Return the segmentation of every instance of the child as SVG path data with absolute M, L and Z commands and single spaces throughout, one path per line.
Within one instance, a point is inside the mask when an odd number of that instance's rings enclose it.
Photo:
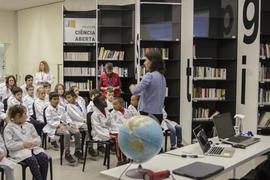
M 1 134 L 0 137 L 0 167 L 4 169 L 4 173 L 6 174 L 6 180 L 15 180 L 14 175 L 14 168 L 16 165 L 16 163 L 6 158 L 7 154 L 7 151 Z
M 139 111 L 137 109 L 139 100 L 139 96 L 133 95 L 132 94 L 131 99 L 130 103 L 132 103 L 128 106 L 127 113 L 128 118 L 132 118 L 131 117 L 140 115 Z
M 76 86 L 71 86 L 70 89 L 71 90 L 75 93 L 76 97 L 76 100 L 83 109 L 87 108 L 86 107 L 86 103 L 84 99 L 80 96 L 79 95 L 79 88 Z
M 116 155 L 118 160 L 117 165 L 118 166 L 127 163 L 127 160 L 125 156 L 121 153 L 118 143 L 118 135 L 119 131 L 126 119 L 127 115 L 127 110 L 123 108 L 124 101 L 123 98 L 119 97 L 114 97 L 113 100 L 113 110 L 111 113 L 111 119 L 110 132 L 110 136 L 115 142 Z M 121 154 L 123 156 L 123 160 L 121 156 Z
M 52 139 L 54 139 L 55 133 L 56 134 L 63 134 L 64 136 L 64 142 L 65 158 L 70 164 L 71 165 L 75 165 L 76 161 L 73 158 L 70 153 L 70 136 L 74 134 L 75 140 L 75 151 L 74 156 L 80 161 L 84 160 L 82 154 L 80 150 L 81 149 L 80 140 L 80 133 L 78 129 L 70 123 L 70 121 L 63 107 L 59 106 L 59 96 L 56 92 L 51 92 L 49 95 L 50 104 L 45 111 L 45 115 L 47 122 L 46 126 L 43 129 L 44 132 L 48 134 L 48 136 Z M 56 141 L 54 140 L 53 140 L 52 144 L 53 142 L 55 145 Z
M 112 88 L 108 88 L 106 91 L 106 98 L 107 108 L 110 113 L 113 109 L 113 105 L 112 105 L 114 94 L 114 92 Z
M 182 142 L 182 130 L 181 126 L 176 123 L 176 122 L 168 120 L 169 119 L 165 119 L 167 118 L 167 114 L 164 108 L 163 109 L 163 120 L 161 124 L 161 127 L 165 130 L 169 129 L 170 131 L 170 138 L 171 150 L 176 149 L 176 135 L 177 137 L 177 146 L 178 148 L 183 147 Z
M 33 123 L 36 129 L 38 134 L 41 136 L 42 131 L 43 127 L 44 129 L 45 123 L 43 115 L 43 111 L 46 106 L 45 99 L 45 94 L 46 96 L 45 89 L 43 87 L 39 87 L 37 90 L 37 99 L 35 99 L 34 104 L 34 109 L 36 116 L 36 121 L 34 122 Z M 56 150 L 59 148 L 57 144 L 52 147 Z
M 7 105 L 8 105 L 7 108 L 8 106 L 7 110 L 8 109 L 13 106 L 16 105 L 23 105 L 22 98 L 22 89 L 18 87 L 14 87 L 12 90 L 12 94 L 14 94 L 8 98 Z
M 100 94 L 98 90 L 96 89 L 92 89 L 94 90 L 91 90 L 89 94 L 90 98 L 90 101 L 87 107 L 87 113 L 92 112 L 93 112 L 93 108 L 94 104 L 93 103 L 93 99 Z
M 23 98 L 23 103 L 27 108 L 28 115 L 31 116 L 33 115 L 33 111 L 34 95 L 34 89 L 33 85 L 28 85 L 26 86 L 27 96 L 26 94 Z
M 28 75 L 25 76 L 25 82 L 21 87 L 21 88 L 23 91 L 23 97 L 27 95 L 28 95 L 28 93 L 26 88 L 29 84 L 30 85 L 34 87 L 34 96 L 36 94 L 35 91 L 36 90 L 33 84 L 33 76 L 28 74 Z
M 55 92 L 58 93 L 60 102 L 59 101 L 59 105 L 65 108 L 65 110 L 68 103 L 64 96 L 65 92 L 65 89 L 63 84 L 57 84 L 55 87 Z
M 47 83 L 46 83 L 44 84 L 43 85 L 43 86 L 45 90 L 46 95 L 45 96 L 45 102 L 48 103 L 49 103 L 49 94 L 51 91 L 51 84 Z
M 47 178 L 48 164 L 48 157 L 41 146 L 40 148 L 41 141 L 34 127 L 31 123 L 26 122 L 27 115 L 26 114 L 26 108 L 20 105 L 16 105 L 9 108 L 8 116 L 10 121 L 7 125 L 4 131 L 4 137 L 7 148 L 9 152 L 9 156 L 13 159 L 18 162 L 23 161 L 29 166 L 34 179 L 37 180 L 44 180 Z
M 109 125 L 108 127 L 111 118 L 109 113 L 106 107 L 107 107 L 107 104 L 104 97 L 100 95 L 98 95 L 93 99 L 94 107 L 94 111 L 91 117 L 91 123 L 92 129 L 91 133 L 93 140 L 98 141 L 107 141 L 110 139 L 109 130 Z M 98 150 L 102 152 L 105 152 L 105 150 L 104 146 L 99 145 Z

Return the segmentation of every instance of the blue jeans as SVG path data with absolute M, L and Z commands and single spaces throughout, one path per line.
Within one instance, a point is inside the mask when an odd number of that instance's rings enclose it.
M 167 126 L 170 131 L 170 137 L 171 147 L 175 146 L 176 144 L 176 136 L 177 138 L 177 145 L 183 144 L 182 143 L 182 129 L 180 125 L 175 125 L 177 126 L 173 127 L 167 122 L 166 123 Z

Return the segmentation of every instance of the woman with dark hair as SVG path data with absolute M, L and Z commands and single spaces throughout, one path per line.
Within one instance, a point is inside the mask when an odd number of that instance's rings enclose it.
M 138 110 L 139 110 L 141 115 L 154 115 L 161 123 L 162 119 L 162 109 L 164 105 L 166 85 L 166 80 L 164 76 L 164 75 L 166 71 L 165 63 L 161 56 L 161 55 L 158 51 L 154 50 L 153 50 L 145 54 L 146 59 L 144 63 L 144 65 L 147 71 L 148 71 L 140 82 L 139 84 L 135 85 L 132 84 L 130 87 L 132 94 L 139 94 L 140 92 L 141 96 L 139 101 Z
M 9 75 L 11 76 L 6 77 L 5 86 L 2 88 L 1 93 L 1 101 L 3 101 L 5 99 L 9 98 L 12 94 L 12 89 L 13 87 L 17 87 L 16 82 L 16 80 L 14 76 L 13 75 Z

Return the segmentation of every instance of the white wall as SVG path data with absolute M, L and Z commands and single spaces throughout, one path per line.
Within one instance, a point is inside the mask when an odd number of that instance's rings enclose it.
M 0 23 L 1 21 L 0 30 L 0 42 L 3 43 L 9 43 L 10 45 L 6 53 L 6 74 L 8 75 L 13 74 L 13 75 L 17 74 L 18 70 L 18 66 L 16 65 L 18 56 L 17 51 L 17 17 L 16 12 L 12 11 L 2 10 L 0 10 Z
M 23 83 L 25 74 L 30 74 L 34 75 L 38 68 L 40 61 L 45 60 L 49 63 L 51 71 L 55 78 L 55 83 L 57 83 L 57 64 L 62 64 L 63 60 L 63 46 L 62 13 L 62 3 L 57 3 L 55 4 L 49 5 L 18 11 L 18 52 L 19 62 L 18 60 L 20 78 L 19 76 L 20 83 Z

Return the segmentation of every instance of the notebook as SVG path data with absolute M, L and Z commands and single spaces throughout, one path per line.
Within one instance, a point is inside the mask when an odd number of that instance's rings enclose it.
M 211 146 L 211 144 L 208 140 L 207 136 L 203 128 L 202 129 L 200 125 L 193 130 L 194 135 L 197 139 L 204 154 L 205 155 L 209 156 L 226 157 L 232 157 L 235 151 L 235 149 L 231 147 L 226 147 L 214 145 L 215 146 Z
M 213 175 L 218 173 L 224 170 L 224 167 L 222 166 L 215 165 L 208 163 L 199 162 L 196 162 L 192 163 L 183 167 L 176 169 L 172 171 L 174 174 L 184 176 L 195 179 L 202 179 L 210 177 Z
M 247 136 L 236 135 L 235 132 L 233 125 L 233 120 L 231 115 L 228 111 L 228 113 L 225 113 L 217 115 L 213 118 L 214 124 L 215 125 L 218 136 L 221 141 L 227 143 L 234 145 L 241 145 L 245 146 L 245 147 L 260 141 L 260 138 L 249 137 Z

